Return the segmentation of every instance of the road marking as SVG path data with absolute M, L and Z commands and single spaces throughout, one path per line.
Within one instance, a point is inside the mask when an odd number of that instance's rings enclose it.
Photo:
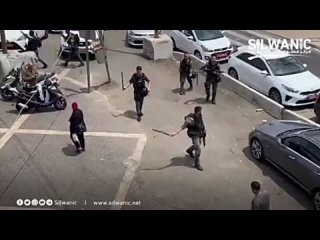
M 123 163 L 128 166 L 121 182 L 115 198 L 114 201 L 119 202 L 125 201 L 128 192 L 135 175 L 136 171 L 138 168 L 141 162 L 142 156 L 143 151 L 147 141 L 147 139 L 145 135 L 144 135 L 139 138 L 135 150 L 132 156 L 128 158 L 126 162 Z M 110 210 L 121 210 L 122 206 L 123 205 L 113 205 Z
M 86 131 L 85 136 L 100 137 L 109 137 L 128 138 L 140 138 L 146 136 L 143 134 L 128 133 L 108 132 L 87 132 Z M 70 135 L 69 131 L 52 130 L 28 129 L 17 129 L 12 133 L 21 134 L 29 134 L 48 135 Z
M 27 114 L 19 117 L 17 121 L 14 123 L 10 129 L 7 129 L 7 132 L 1 137 L 0 142 L 0 151 L 4 146 L 10 139 L 14 134 L 15 131 L 19 129 L 28 118 L 30 115 L 31 114 Z
M 6 133 L 9 129 L 4 128 L 0 128 L 0 133 Z

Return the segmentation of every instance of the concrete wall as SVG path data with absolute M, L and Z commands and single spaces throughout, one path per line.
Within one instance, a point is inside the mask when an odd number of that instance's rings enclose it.
M 301 121 L 320 127 L 320 125 L 311 120 L 304 117 L 292 111 L 286 109 L 281 105 L 275 102 L 266 96 L 249 87 L 237 80 L 233 78 L 226 74 L 222 74 L 222 80 L 221 84 L 223 87 L 231 90 L 248 101 L 264 109 L 264 111 L 277 119 L 286 120 L 296 120 Z M 191 56 L 194 68 L 198 69 L 206 63 L 198 59 L 193 56 Z M 178 52 L 174 52 L 174 57 L 176 61 L 181 61 L 184 55 L 183 53 Z M 203 73 L 199 72 L 199 80 L 200 84 L 206 79 Z

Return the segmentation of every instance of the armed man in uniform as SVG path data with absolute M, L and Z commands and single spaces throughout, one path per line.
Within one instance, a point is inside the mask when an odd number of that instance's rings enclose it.
M 212 54 L 210 59 L 207 64 L 200 68 L 200 70 L 204 70 L 207 73 L 205 85 L 206 97 L 206 101 L 209 102 L 210 96 L 210 89 L 212 86 L 212 98 L 211 100 L 212 104 L 216 104 L 216 101 L 215 101 L 218 84 L 221 80 L 221 76 L 220 75 L 222 72 L 218 63 L 216 60 L 216 56 L 213 54 Z
M 185 151 L 193 158 L 195 158 L 195 162 L 194 167 L 201 171 L 203 171 L 203 169 L 200 164 L 201 146 L 200 147 L 201 143 L 202 140 L 205 147 L 205 145 L 206 131 L 202 116 L 202 107 L 197 105 L 194 109 L 194 113 L 191 113 L 185 117 L 185 121 L 182 127 L 174 132 L 168 135 L 172 137 L 175 136 L 185 129 L 187 128 L 188 129 L 187 133 L 189 138 L 191 138 L 192 142 L 192 145 Z

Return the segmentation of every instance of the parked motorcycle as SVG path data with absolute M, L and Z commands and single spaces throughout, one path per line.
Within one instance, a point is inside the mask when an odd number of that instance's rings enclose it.
M 67 103 L 66 99 L 63 94 L 59 88 L 58 79 L 56 74 L 50 74 L 49 76 L 32 88 L 30 88 L 27 90 L 20 88 L 14 88 L 10 89 L 14 92 L 16 99 L 16 109 L 19 111 L 24 110 L 28 110 L 32 108 L 44 108 L 54 106 L 56 110 L 63 110 L 67 107 Z M 40 99 L 38 89 L 38 84 L 42 84 L 44 95 L 45 98 L 43 102 Z
M 12 88 L 16 88 L 20 83 L 20 74 L 21 70 L 19 67 L 17 70 L 13 69 L 9 74 L 9 75 L 4 78 L 3 84 L 0 88 L 0 92 L 1 96 L 4 101 L 10 101 L 14 100 L 14 94 L 10 89 Z

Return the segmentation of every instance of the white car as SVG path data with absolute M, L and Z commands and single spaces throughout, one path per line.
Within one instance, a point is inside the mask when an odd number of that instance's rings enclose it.
M 233 48 L 228 38 L 225 37 L 222 30 L 172 30 L 167 33 L 173 41 L 174 48 L 193 54 L 198 58 L 202 60 L 209 60 L 212 54 L 215 54 L 217 58 L 217 61 L 224 61 L 228 60 L 233 50 Z
M 28 34 L 30 30 L 5 30 L 5 34 L 7 42 L 7 47 L 8 49 L 25 50 L 28 40 L 21 32 Z M 44 39 L 48 38 L 48 31 L 46 30 L 32 30 L 34 31 L 36 36 L 43 40 Z M 1 41 L 0 43 L 0 49 L 1 47 Z
M 286 52 L 278 50 L 260 50 L 252 49 L 247 46 L 238 47 L 238 51 L 231 55 L 231 57 L 228 63 L 228 74 L 254 89 L 269 97 L 275 101 L 285 106 L 301 106 L 315 103 L 318 94 L 320 90 L 320 79 L 306 69 L 306 64 L 303 64 L 295 57 Z
M 70 30 L 70 33 L 73 34 L 78 34 L 80 38 L 79 46 L 79 50 L 80 54 L 85 54 L 86 52 L 86 47 L 85 38 L 81 37 L 79 31 L 75 30 Z M 98 34 L 96 30 L 96 39 L 88 39 L 88 45 L 89 54 L 94 55 L 93 42 L 94 41 L 98 39 Z M 60 50 L 62 50 L 63 51 L 68 44 L 67 44 L 62 36 L 61 37 Z M 65 31 L 62 32 L 65 34 Z
M 143 46 L 143 42 L 144 38 L 149 37 L 153 37 L 155 32 L 155 30 L 128 30 L 127 33 L 126 40 L 129 46 L 139 46 L 137 47 Z

